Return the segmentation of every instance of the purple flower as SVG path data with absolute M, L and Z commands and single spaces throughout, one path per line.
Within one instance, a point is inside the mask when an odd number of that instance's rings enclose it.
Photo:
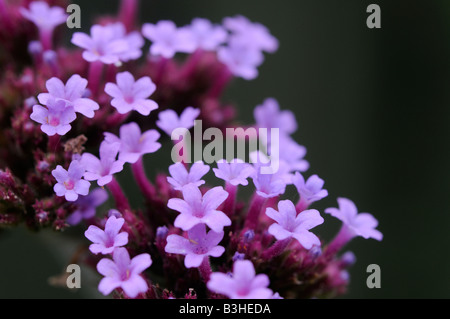
M 304 178 L 299 172 L 296 172 L 292 180 L 300 196 L 300 200 L 306 208 L 312 203 L 325 198 L 328 194 L 328 190 L 323 189 L 324 181 L 316 175 L 310 176 L 306 182 Z
M 58 183 L 54 185 L 54 190 L 57 196 L 65 196 L 67 201 L 76 201 L 80 194 L 84 196 L 88 194 L 90 185 L 88 181 L 82 179 L 85 170 L 84 166 L 80 164 L 80 162 L 75 160 L 71 162 L 67 171 L 61 166 L 59 165 L 52 171 L 52 175 L 54 176 Z
M 297 122 L 294 115 L 292 111 L 286 110 L 280 111 L 279 105 L 276 99 L 272 98 L 268 98 L 264 100 L 263 104 L 255 107 L 254 112 L 254 117 L 256 121 L 258 128 L 265 128 L 269 129 L 276 128 L 280 129 L 280 135 L 285 134 L 289 135 L 293 133 L 297 130 Z
M 270 282 L 268 276 L 264 274 L 260 274 L 256 275 L 254 267 L 251 261 L 247 260 L 236 260 L 233 266 L 233 273 L 231 277 L 223 273 L 212 273 L 207 284 L 208 289 L 216 293 L 224 295 L 231 299 L 271 299 L 274 293 L 268 287 Z
M 150 255 L 146 253 L 141 254 L 136 256 L 130 260 L 130 256 L 126 248 L 115 248 L 113 255 L 113 260 L 104 257 L 97 265 L 97 271 L 105 277 L 100 282 L 98 288 L 102 294 L 107 295 L 117 288 L 122 288 L 126 295 L 131 298 L 135 298 L 141 293 L 145 293 L 148 289 L 148 283 L 139 275 L 146 269 L 151 266 L 152 262 Z
M 249 46 L 247 42 L 236 38 L 234 38 L 229 41 L 227 46 L 221 47 L 218 49 L 217 54 L 219 61 L 226 65 L 231 73 L 236 76 L 249 80 L 255 79 L 258 75 L 258 71 L 257 68 L 261 65 L 264 60 L 264 57 L 261 51 L 250 46 Z
M 307 171 L 309 168 L 309 162 L 304 159 L 307 151 L 305 147 L 297 143 L 290 137 L 286 135 L 281 135 L 277 146 L 275 141 L 271 141 L 272 144 L 271 147 L 278 147 L 280 151 L 279 153 L 280 161 L 280 166 L 285 166 L 285 169 L 290 172 L 298 171 L 303 172 Z
M 294 204 L 288 200 L 283 200 L 278 203 L 278 210 L 268 207 L 265 214 L 276 222 L 269 227 L 268 232 L 278 240 L 281 240 L 293 237 L 306 249 L 310 249 L 314 246 L 320 246 L 320 241 L 318 237 L 309 230 L 323 223 L 324 219 L 320 215 L 318 211 L 313 209 L 304 211 L 297 215 L 297 214 Z
M 86 61 L 91 62 L 100 61 L 105 64 L 116 64 L 120 62 L 126 62 L 130 60 L 138 59 L 142 54 L 141 48 L 144 44 L 144 41 L 138 32 L 133 32 L 126 35 L 126 30 L 123 24 L 119 22 L 107 25 L 106 25 L 107 26 L 95 25 L 91 27 L 91 34 L 90 36 L 84 33 L 76 32 L 73 34 L 71 42 L 76 45 L 84 49 L 83 57 Z
M 119 34 L 122 34 L 122 38 L 127 42 L 128 49 L 120 54 L 119 57 L 121 61 L 126 62 L 133 60 L 139 59 L 142 55 L 142 47 L 144 46 L 145 42 L 141 34 L 137 31 L 133 31 L 125 35 L 126 30 L 122 23 L 116 23 L 115 28 L 119 29 Z
M 199 161 L 193 164 L 188 172 L 184 164 L 179 162 L 169 166 L 170 177 L 167 177 L 167 181 L 172 185 L 174 189 L 178 190 L 182 190 L 184 186 L 189 185 L 193 185 L 198 187 L 206 182 L 200 179 L 210 170 L 210 166 L 206 165 L 203 162 Z
M 74 206 L 76 206 L 76 210 L 68 217 L 66 221 L 71 225 L 75 225 L 79 223 L 82 219 L 89 219 L 94 217 L 96 213 L 96 208 L 104 203 L 108 198 L 108 194 L 105 190 L 100 188 L 97 188 L 92 191 L 86 196 L 81 196 L 74 202 Z
M 86 172 L 84 175 L 85 179 L 91 181 L 97 180 L 98 186 L 103 186 L 107 184 L 112 181 L 113 176 L 112 175 L 119 172 L 123 170 L 123 166 L 124 162 L 120 160 L 115 160 L 121 145 L 120 143 L 108 143 L 107 141 L 103 141 L 100 146 L 100 159 L 93 155 L 89 153 L 84 153 L 81 158 L 81 162 L 86 168 Z
M 89 246 L 90 251 L 94 254 L 111 254 L 115 248 L 123 246 L 128 243 L 128 232 L 120 232 L 121 229 L 125 221 L 123 218 L 117 218 L 114 216 L 110 216 L 106 222 L 104 231 L 95 225 L 90 226 L 85 232 L 85 237 L 94 243 Z
M 147 99 L 156 89 L 156 85 L 151 81 L 150 77 L 143 77 L 136 81 L 135 80 L 132 74 L 126 71 L 117 74 L 116 79 L 117 84 L 113 83 L 107 83 L 105 87 L 105 92 L 112 97 L 111 105 L 115 107 L 120 114 L 124 114 L 134 110 L 145 116 L 149 115 L 150 112 L 158 108 L 158 104 L 154 100 Z
M 203 196 L 200 190 L 195 185 L 186 185 L 182 191 L 184 199 L 174 198 L 170 199 L 167 206 L 172 209 L 180 212 L 174 222 L 175 226 L 186 231 L 201 223 L 205 224 L 216 232 L 221 232 L 225 226 L 231 226 L 231 220 L 221 211 L 216 210 L 225 200 L 228 196 L 228 193 L 221 187 L 215 187 L 206 192 Z
M 173 131 L 178 128 L 182 128 L 189 129 L 193 127 L 195 123 L 194 124 L 195 119 L 199 116 L 201 110 L 191 107 L 186 107 L 179 117 L 176 112 L 170 109 L 163 111 L 159 113 L 159 119 L 156 123 L 159 128 L 164 131 L 167 135 L 171 136 Z
M 177 52 L 188 53 L 192 53 L 195 49 L 195 42 L 189 29 L 183 28 L 177 28 L 174 22 L 167 20 L 162 20 L 155 24 L 147 23 L 143 25 L 142 30 L 143 35 L 152 42 L 150 49 L 150 54 L 156 56 L 161 56 L 168 59 L 172 58 Z
M 242 39 L 242 41 L 247 42 L 251 46 L 259 50 L 263 50 L 267 52 L 271 53 L 275 52 L 278 48 L 279 44 L 277 39 L 271 35 L 269 31 L 266 27 L 259 23 L 252 22 L 245 17 L 240 15 L 237 16 L 225 18 L 223 22 L 224 26 L 229 30 L 233 32 L 232 37 L 236 37 Z
M 120 143 L 119 156 L 119 160 L 125 162 L 132 163 L 136 163 L 142 155 L 155 152 L 162 146 L 157 141 L 161 135 L 155 130 L 148 130 L 142 134 L 138 124 L 132 122 L 127 124 L 123 124 L 120 128 L 120 138 L 110 133 L 105 133 L 105 141 L 109 143 Z
M 203 224 L 198 224 L 188 231 L 188 238 L 177 235 L 169 235 L 167 238 L 167 244 L 164 250 L 169 253 L 186 255 L 184 262 L 187 268 L 199 267 L 206 256 L 219 257 L 223 254 L 225 250 L 223 246 L 218 246 L 224 235 L 224 231 L 217 233 L 211 230 L 206 234 L 206 226 Z
M 378 221 L 369 213 L 359 213 L 355 204 L 350 200 L 346 198 L 338 198 L 337 200 L 340 208 L 329 208 L 325 209 L 325 213 L 327 213 L 337 218 L 342 221 L 347 230 L 354 236 L 360 236 L 366 239 L 371 238 L 381 241 L 384 235 L 379 231 L 375 229 L 378 225 Z
M 278 196 L 284 194 L 286 187 L 286 182 L 280 175 L 274 174 L 263 174 L 257 164 L 255 170 L 253 174 L 252 179 L 255 186 L 257 194 L 262 197 L 266 198 L 270 198 Z
M 46 82 L 46 87 L 49 93 L 42 93 L 38 95 L 39 102 L 44 105 L 48 104 L 49 100 L 53 99 L 65 101 L 68 106 L 73 106 L 75 112 L 80 113 L 89 118 L 94 118 L 94 111 L 99 109 L 99 104 L 89 98 L 84 98 L 88 81 L 77 74 L 71 76 L 65 85 L 60 79 L 53 77 Z
M 254 170 L 253 166 L 239 159 L 235 159 L 228 163 L 226 160 L 221 160 L 217 162 L 217 168 L 213 168 L 214 174 L 215 172 L 216 177 L 224 180 L 228 183 L 235 186 L 240 185 L 246 186 L 248 183 L 247 178 L 253 174 Z
M 53 30 L 57 26 L 66 22 L 68 16 L 63 8 L 55 6 L 49 7 L 48 3 L 41 1 L 34 1 L 29 4 L 29 9 L 21 7 L 19 10 L 22 16 L 34 23 L 39 29 L 48 30 Z
M 191 33 L 194 42 L 197 49 L 201 49 L 207 51 L 213 51 L 217 49 L 220 45 L 226 41 L 228 35 L 225 29 L 221 26 L 217 25 L 213 25 L 208 19 L 200 18 L 194 18 L 189 26 L 183 28 L 181 29 L 187 28 Z
M 73 122 L 77 118 L 74 109 L 70 106 L 66 106 L 65 101 L 52 99 L 47 101 L 47 108 L 40 105 L 34 105 L 32 114 L 30 116 L 31 119 L 41 124 L 41 130 L 50 137 L 56 134 L 61 135 L 65 135 L 71 129 L 71 125 L 69 123 Z

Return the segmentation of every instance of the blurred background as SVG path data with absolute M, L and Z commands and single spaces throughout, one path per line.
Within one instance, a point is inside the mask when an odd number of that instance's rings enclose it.
M 234 80 L 222 99 L 236 104 L 239 120 L 244 123 L 253 123 L 253 108 L 267 97 L 276 97 L 282 108 L 294 111 L 300 124 L 294 138 L 308 149 L 307 159 L 312 166 L 306 175 L 317 174 L 324 179 L 330 196 L 314 206 L 320 210 L 336 205 L 336 198 L 340 196 L 351 198 L 360 210 L 372 213 L 380 221 L 379 229 L 385 234 L 382 242 L 357 238 L 346 247 L 355 253 L 357 261 L 351 270 L 351 281 L 348 293 L 342 298 L 450 298 L 450 124 L 450 3 L 444 0 L 424 1 L 310 0 L 306 1 L 236 0 L 219 1 L 199 0 L 143 1 L 140 13 L 141 22 L 154 22 L 161 19 L 172 19 L 179 25 L 187 24 L 195 17 L 204 17 L 220 24 L 223 17 L 240 14 L 267 26 L 280 42 L 279 52 L 267 56 L 257 79 L 252 81 Z M 71 239 L 71 230 L 63 237 L 46 230 L 36 235 L 20 227 L 0 233 L 0 298 L 80 298 L 101 297 L 95 290 L 99 277 L 83 269 L 82 288 L 75 292 L 49 286 L 48 278 L 63 272 L 78 244 Z M 117 12 L 118 1 L 84 1 L 73 1 L 81 6 L 83 31 L 88 31 L 94 15 Z M 366 25 L 366 8 L 371 2 L 381 6 L 381 29 L 368 29 Z M 370 289 L 366 287 L 367 266 L 374 263 L 381 267 L 381 289 Z M 329 216 L 317 232 L 326 239 L 332 238 L 341 225 Z M 163 169 L 169 165 L 162 160 L 158 165 Z

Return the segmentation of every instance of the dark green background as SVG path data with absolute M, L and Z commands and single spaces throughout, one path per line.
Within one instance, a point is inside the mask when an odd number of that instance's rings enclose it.
M 294 138 L 308 148 L 307 158 L 311 164 L 310 174 L 316 173 L 324 179 L 330 195 L 316 206 L 319 210 L 336 205 L 335 197 L 342 196 L 352 198 L 360 210 L 373 213 L 380 221 L 379 228 L 385 236 L 381 243 L 371 240 L 356 239 L 347 247 L 357 255 L 357 263 L 352 269 L 349 293 L 344 297 L 357 298 L 450 298 L 450 206 L 449 202 L 450 180 L 448 165 L 450 161 L 449 143 L 450 97 L 450 4 L 446 1 L 415 1 L 311 0 L 307 1 L 239 0 L 216 1 L 206 0 L 146 0 L 140 12 L 142 22 L 154 22 L 160 19 L 172 19 L 179 25 L 189 23 L 193 17 L 205 17 L 219 23 L 225 16 L 241 14 L 266 25 L 281 43 L 277 54 L 268 55 L 257 79 L 253 81 L 235 80 L 223 98 L 238 105 L 239 119 L 246 123 L 252 123 L 252 108 L 268 97 L 277 97 L 282 108 L 294 110 L 300 126 Z M 46 231 L 37 235 L 20 228 L 0 233 L 0 297 L 84 298 L 98 296 L 95 289 L 99 277 L 89 275 L 83 270 L 83 288 L 75 293 L 47 286 L 47 278 L 61 271 L 76 248 L 71 242 L 64 242 L 71 235 L 58 236 Z M 91 17 L 101 12 L 114 13 L 117 6 L 117 1 L 73 1 L 81 6 L 84 31 L 89 29 Z M 368 289 L 365 284 L 367 264 L 379 263 L 382 273 L 381 289 Z M 379 4 L 382 11 L 382 29 L 366 28 L 366 8 L 371 3 Z M 326 218 L 326 224 L 317 230 L 325 238 L 333 237 L 340 224 L 331 218 Z M 168 163 L 157 163 L 152 162 L 163 169 Z

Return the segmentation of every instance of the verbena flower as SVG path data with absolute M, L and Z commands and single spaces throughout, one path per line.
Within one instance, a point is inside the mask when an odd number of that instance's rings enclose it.
M 210 170 L 210 166 L 203 163 L 204 162 L 199 161 L 192 164 L 192 165 L 188 171 L 184 164 L 179 162 L 169 166 L 169 171 L 171 175 L 167 177 L 167 181 L 172 185 L 174 189 L 178 190 L 182 190 L 186 185 L 193 185 L 198 187 L 204 184 L 206 182 L 201 179 Z
M 249 184 L 247 179 L 255 172 L 253 166 L 239 159 L 233 159 L 232 161 L 228 162 L 224 160 L 217 161 L 217 168 L 213 168 L 214 174 L 215 172 L 216 177 L 221 179 L 232 185 L 241 185 L 245 186 Z
M 123 170 L 124 162 L 116 159 L 118 153 L 121 145 L 120 143 L 108 143 L 107 141 L 103 141 L 100 145 L 100 159 L 93 155 L 89 153 L 84 153 L 81 158 L 82 163 L 86 169 L 86 173 L 84 175 L 85 179 L 91 181 L 97 181 L 99 186 L 104 186 L 112 181 L 113 175 Z
M 170 109 L 159 112 L 159 118 L 156 125 L 168 135 L 171 136 L 172 132 L 176 129 L 181 128 L 189 129 L 193 127 L 195 123 L 194 122 L 199 115 L 201 110 L 191 107 L 186 107 L 179 117 L 176 112 Z
M 221 187 L 215 187 L 207 191 L 203 196 L 200 190 L 195 185 L 187 185 L 182 189 L 183 199 L 173 198 L 169 200 L 167 206 L 172 209 L 177 211 L 180 213 L 176 218 L 174 222 L 175 227 L 178 227 L 186 231 L 189 230 L 198 224 L 205 224 L 216 232 L 221 232 L 225 226 L 230 226 L 231 222 L 230 218 L 217 209 L 225 200 L 228 196 L 228 193 Z
M 300 196 L 300 201 L 304 207 L 308 207 L 311 204 L 328 196 L 328 191 L 325 189 L 323 189 L 324 181 L 316 175 L 312 175 L 305 181 L 304 177 L 298 172 L 296 172 L 292 180 Z
M 231 299 L 271 299 L 274 293 L 268 287 L 270 282 L 268 276 L 264 274 L 260 274 L 256 275 L 254 267 L 251 261 L 247 260 L 236 260 L 233 266 L 233 272 L 231 277 L 223 273 L 212 273 L 210 279 L 207 284 L 208 289 L 216 293 L 224 295 Z
M 85 232 L 85 237 L 93 243 L 89 247 L 90 251 L 95 254 L 99 254 L 100 253 L 104 255 L 111 254 L 115 248 L 123 246 L 128 243 L 128 232 L 120 232 L 121 229 L 125 221 L 123 218 L 117 218 L 114 216 L 110 216 L 107 220 L 105 226 L 103 230 L 96 226 L 92 224 Z
M 217 49 L 220 45 L 226 42 L 228 35 L 225 29 L 221 26 L 212 24 L 208 19 L 200 18 L 194 18 L 189 26 L 182 28 L 189 30 L 191 34 L 192 39 L 195 45 L 195 48 L 207 51 L 213 51 Z
M 175 234 L 167 236 L 167 244 L 164 250 L 168 253 L 185 255 L 184 265 L 188 268 L 199 267 L 203 261 L 205 257 L 210 256 L 215 257 L 219 257 L 224 253 L 225 248 L 221 246 L 218 246 L 224 235 L 223 231 L 217 233 L 213 231 L 206 232 L 206 226 L 203 224 L 199 224 L 191 228 L 187 233 L 187 238 Z
M 280 134 L 287 134 L 289 135 L 293 133 L 297 130 L 297 122 L 294 115 L 292 111 L 288 110 L 280 111 L 280 107 L 277 100 L 273 98 L 268 98 L 264 100 L 263 104 L 256 106 L 254 110 L 254 116 L 258 128 L 266 128 L 268 129 L 277 128 L 280 130 Z
M 251 46 L 259 50 L 263 50 L 272 53 L 277 50 L 279 45 L 278 41 L 275 37 L 271 35 L 268 29 L 263 25 L 259 23 L 252 22 L 247 18 L 241 15 L 239 15 L 232 17 L 228 17 L 223 20 L 223 24 L 226 28 L 232 32 L 232 36 L 238 38 L 247 43 Z
M 273 147 L 277 147 L 280 151 L 279 158 L 281 164 L 286 166 L 286 170 L 293 172 L 297 171 L 304 172 L 308 170 L 310 166 L 308 161 L 304 159 L 307 152 L 306 148 L 296 142 L 289 136 L 285 135 L 281 135 L 278 141 L 271 141 Z M 278 145 L 274 144 L 277 143 Z
M 152 265 L 152 260 L 149 254 L 145 253 L 136 256 L 131 259 L 126 248 L 115 248 L 113 255 L 113 260 L 104 257 L 97 265 L 97 271 L 105 277 L 100 282 L 98 288 L 102 294 L 107 295 L 111 293 L 115 289 L 120 287 L 129 298 L 136 298 L 141 293 L 145 293 L 148 289 L 148 284 L 140 274 Z
M 131 122 L 132 123 L 123 124 L 120 128 L 120 138 L 111 133 L 105 133 L 105 141 L 108 143 L 119 143 L 119 160 L 125 162 L 132 163 L 136 163 L 140 157 L 146 154 L 156 152 L 161 146 L 161 144 L 157 142 L 160 136 L 159 132 L 152 129 L 142 133 L 137 123 Z
M 136 81 L 135 80 L 132 74 L 127 71 L 116 74 L 116 83 L 107 83 L 105 87 L 105 92 L 112 97 L 111 105 L 115 107 L 120 114 L 124 114 L 134 110 L 145 116 L 149 116 L 150 112 L 158 108 L 158 104 L 154 101 L 147 98 L 154 93 L 156 89 L 156 85 L 151 81 L 150 77 L 143 77 Z
M 65 101 L 51 99 L 47 101 L 47 108 L 40 105 L 33 106 L 33 111 L 29 118 L 41 124 L 41 130 L 49 136 L 58 135 L 65 135 L 71 128 L 70 123 L 76 119 L 76 115 L 74 110 L 72 106 L 67 106 Z
M 348 230 L 351 235 L 349 236 L 360 236 L 366 239 L 371 238 L 381 241 L 383 237 L 382 233 L 376 229 L 378 222 L 371 214 L 367 213 L 359 213 L 355 204 L 349 199 L 341 197 L 337 199 L 339 206 L 339 208 L 329 208 L 325 209 L 325 213 L 327 213 L 337 218 L 343 222 L 343 226 Z
M 30 4 L 28 9 L 24 8 L 23 7 L 19 8 L 20 13 L 27 19 L 34 23 L 39 29 L 52 30 L 59 25 L 65 23 L 68 17 L 68 16 L 63 8 L 55 6 L 50 7 L 47 2 L 43 1 L 34 1 L 30 3 Z
M 278 196 L 284 194 L 286 187 L 286 182 L 280 175 L 274 174 L 268 174 L 262 173 L 260 169 L 256 168 L 252 176 L 252 180 L 256 188 L 256 191 L 259 196 L 266 198 L 270 198 Z
M 76 225 L 81 222 L 81 220 L 85 219 L 89 219 L 94 217 L 96 213 L 96 208 L 104 203 L 108 198 L 108 194 L 103 188 L 97 188 L 93 190 L 86 196 L 80 196 L 74 203 L 76 210 L 67 218 L 67 222 L 71 225 Z
M 258 67 L 264 62 L 264 56 L 261 51 L 249 46 L 247 42 L 241 39 L 232 38 L 227 45 L 219 48 L 217 54 L 219 61 L 226 65 L 231 73 L 235 76 L 248 80 L 254 80 L 258 75 Z
M 85 169 L 83 165 L 81 165 L 79 161 L 74 160 L 71 163 L 67 171 L 59 164 L 52 172 L 52 174 L 55 178 L 57 182 L 54 186 L 54 190 L 57 196 L 65 196 L 65 199 L 72 202 L 77 200 L 80 195 L 86 196 L 89 192 L 90 184 L 88 181 L 82 179 L 85 172 Z
M 192 53 L 195 49 L 195 43 L 190 31 L 184 28 L 177 28 L 174 22 L 167 20 L 162 20 L 155 24 L 147 23 L 143 25 L 142 30 L 143 35 L 152 42 L 150 48 L 150 54 L 156 56 L 161 56 L 170 59 L 178 52 L 187 53 Z
M 94 111 L 99 109 L 99 104 L 91 99 L 84 97 L 86 92 L 88 81 L 77 74 L 71 76 L 65 85 L 60 79 L 53 77 L 46 82 L 47 93 L 42 93 L 38 95 L 38 99 L 41 104 L 46 105 L 52 99 L 65 101 L 67 106 L 73 106 L 74 111 L 80 113 L 89 118 L 94 118 Z
M 320 215 L 318 211 L 313 209 L 304 211 L 297 215 L 297 214 L 294 204 L 288 200 L 283 200 L 278 203 L 278 210 L 268 207 L 265 214 L 276 222 L 269 227 L 268 232 L 274 236 L 278 240 L 283 240 L 289 238 L 294 238 L 306 249 L 310 249 L 314 246 L 320 246 L 320 241 L 318 237 L 309 230 L 323 223 L 324 219 Z
M 109 24 L 104 26 L 98 25 L 91 26 L 90 35 L 80 32 L 76 32 L 73 34 L 71 42 L 76 45 L 84 49 L 83 53 L 83 57 L 86 61 L 91 62 L 99 61 L 105 64 L 113 64 L 121 62 L 126 62 L 130 60 L 138 59 L 142 54 L 141 48 L 145 44 L 142 38 L 136 31 L 127 35 L 124 25 L 118 22 L 118 23 Z

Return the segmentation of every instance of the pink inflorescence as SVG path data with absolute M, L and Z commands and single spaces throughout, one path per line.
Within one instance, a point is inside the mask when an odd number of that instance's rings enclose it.
M 268 149 L 249 154 L 250 163 L 238 158 L 221 158 L 211 165 L 198 159 L 191 165 L 187 160 L 189 154 L 178 154 L 178 160 L 161 168 L 144 164 L 144 158 L 155 159 L 176 131 L 193 129 L 196 120 L 202 120 L 203 129 L 235 127 L 234 107 L 219 100 L 223 91 L 233 78 L 255 79 L 267 53 L 274 53 L 280 44 L 266 27 L 242 16 L 228 17 L 219 25 L 203 18 L 196 18 L 186 27 L 167 20 L 135 26 L 136 1 L 123 1 L 118 17 L 103 17 L 90 28 L 89 34 L 78 32 L 72 34 L 70 47 L 60 46 L 56 35 L 67 17 L 64 11 L 65 1 L 16 1 L 11 3 L 0 0 L 0 69 L 5 71 L 0 74 L 0 225 L 9 226 L 23 223 L 32 229 L 50 227 L 58 231 L 77 224 L 85 231 L 85 248 L 75 259 L 91 266 L 102 276 L 98 288 L 100 293 L 120 298 L 311 298 L 336 296 L 345 293 L 349 280 L 347 269 L 356 261 L 352 252 L 341 253 L 346 244 L 355 237 L 382 239 L 377 220 L 369 213 L 358 213 L 355 203 L 345 198 L 337 198 L 339 208 L 327 208 L 324 212 L 342 221 L 342 229 L 330 243 L 324 243 L 319 233 L 325 217 L 312 205 L 329 195 L 323 180 L 316 175 L 305 176 L 310 164 L 305 160 L 306 148 L 295 141 L 291 135 L 298 129 L 293 111 L 282 110 L 274 98 L 265 99 L 254 111 L 255 122 L 249 128 L 277 130 L 276 138 L 262 133 L 252 137 L 265 142 Z M 135 203 L 121 180 L 122 175 L 133 179 L 143 198 L 142 203 Z M 264 172 L 272 147 L 280 149 L 276 171 Z M 179 136 L 173 140 L 178 147 L 186 141 Z M 287 199 L 285 193 L 290 189 L 297 193 Z M 150 49 L 143 51 L 145 41 L 150 41 Z

